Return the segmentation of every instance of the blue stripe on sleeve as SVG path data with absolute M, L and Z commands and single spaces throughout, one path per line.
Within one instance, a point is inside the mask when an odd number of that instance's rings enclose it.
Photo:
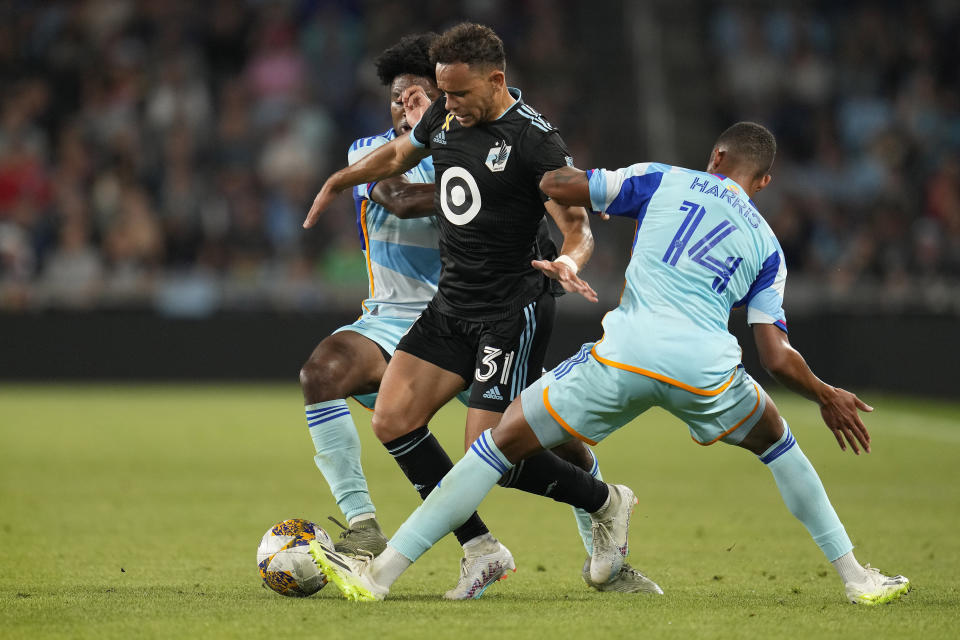
M 624 180 L 619 193 L 606 209 L 606 212 L 610 214 L 638 219 L 642 218 L 650 199 L 660 185 L 664 174 L 660 172 L 654 172 L 639 176 L 633 176 Z
M 740 300 L 734 303 L 733 308 L 742 306 L 749 303 L 752 298 L 759 292 L 770 286 L 775 280 L 779 270 L 780 264 L 780 256 L 779 251 L 775 251 L 764 262 L 757 277 L 744 297 Z

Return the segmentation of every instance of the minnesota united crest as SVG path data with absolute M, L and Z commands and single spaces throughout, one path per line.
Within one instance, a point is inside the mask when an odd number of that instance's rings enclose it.
M 509 156 L 512 147 L 503 143 L 499 143 L 491 148 L 485 162 L 486 166 L 493 172 L 499 172 L 505 169 Z

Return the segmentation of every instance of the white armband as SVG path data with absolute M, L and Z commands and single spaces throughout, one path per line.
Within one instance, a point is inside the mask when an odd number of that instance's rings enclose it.
M 575 276 L 578 272 L 579 268 L 576 262 L 569 256 L 565 254 L 560 254 L 553 262 L 558 263 L 564 264 L 569 267 L 572 271 Z

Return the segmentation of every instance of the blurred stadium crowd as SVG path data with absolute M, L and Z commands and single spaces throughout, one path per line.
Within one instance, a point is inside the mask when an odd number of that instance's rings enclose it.
M 324 175 L 343 164 L 351 140 L 389 128 L 385 90 L 377 84 L 371 59 L 405 32 L 444 29 L 464 16 L 493 25 L 506 42 L 511 79 L 560 128 L 581 167 L 604 162 L 604 151 L 583 125 L 582 94 L 567 62 L 578 58 L 576 26 L 548 0 L 436 2 L 336 0 L 211 0 L 103 0 L 32 2 L 9 0 L 0 2 L 0 310 L 154 308 L 169 314 L 202 315 L 223 309 L 317 310 L 331 304 L 357 305 L 366 279 L 350 198 L 344 196 L 311 233 L 299 226 Z M 781 141 L 773 185 L 760 204 L 783 244 L 794 281 L 813 304 L 832 298 L 833 303 L 960 311 L 960 14 L 954 3 L 779 3 L 769 9 L 739 2 L 693 13 L 703 33 L 703 77 L 685 80 L 712 83 L 714 103 L 703 105 L 704 116 L 720 127 L 737 119 L 756 119 L 770 125 Z M 589 280 L 619 286 L 622 266 L 600 258 L 590 267 Z M 601 243 L 623 230 L 596 229 Z
M 863 307 L 960 312 L 960 64 L 960 2 L 916 2 L 810 3 L 759 11 L 728 6 L 716 9 L 709 23 L 711 50 L 723 72 L 716 77 L 720 122 L 751 118 L 768 124 L 778 136 L 779 150 L 770 191 L 762 195 L 761 207 L 782 243 L 792 275 L 804 274 L 808 298 Z

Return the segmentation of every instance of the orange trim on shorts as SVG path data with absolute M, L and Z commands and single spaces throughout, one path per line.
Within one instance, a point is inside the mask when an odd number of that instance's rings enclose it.
M 351 396 L 351 397 L 356 403 L 359 407 L 367 411 L 372 414 L 374 413 L 374 409 L 372 409 L 368 407 L 358 400 L 357 400 L 355 396 Z
M 591 351 L 596 360 L 608 366 L 635 373 L 663 382 L 697 395 L 704 396 L 717 396 L 730 386 L 735 376 L 736 371 L 733 372 L 728 380 L 718 388 L 709 390 L 700 389 L 686 384 L 658 373 L 603 358 L 599 356 L 595 344 Z
M 735 431 L 754 414 L 759 406 L 761 397 L 756 384 L 753 385 L 757 394 L 757 400 L 754 407 L 749 414 L 736 424 L 735 426 L 719 435 L 709 442 L 700 442 L 691 436 L 694 442 L 702 446 L 710 446 L 718 440 Z
M 549 387 L 544 387 L 543 394 L 543 403 L 548 412 L 558 423 L 565 430 L 574 437 L 592 446 L 596 445 L 597 442 L 583 436 L 570 427 L 559 415 L 550 404 L 548 397 L 548 391 Z
M 361 203 L 360 214 L 360 224 L 366 249 L 365 253 L 366 263 L 368 273 L 369 287 L 369 298 L 373 298 L 375 294 L 375 286 L 370 255 L 371 249 L 366 222 L 366 217 L 367 207 L 369 203 L 369 199 L 363 199 Z M 362 301 L 362 305 L 365 311 L 370 311 Z

